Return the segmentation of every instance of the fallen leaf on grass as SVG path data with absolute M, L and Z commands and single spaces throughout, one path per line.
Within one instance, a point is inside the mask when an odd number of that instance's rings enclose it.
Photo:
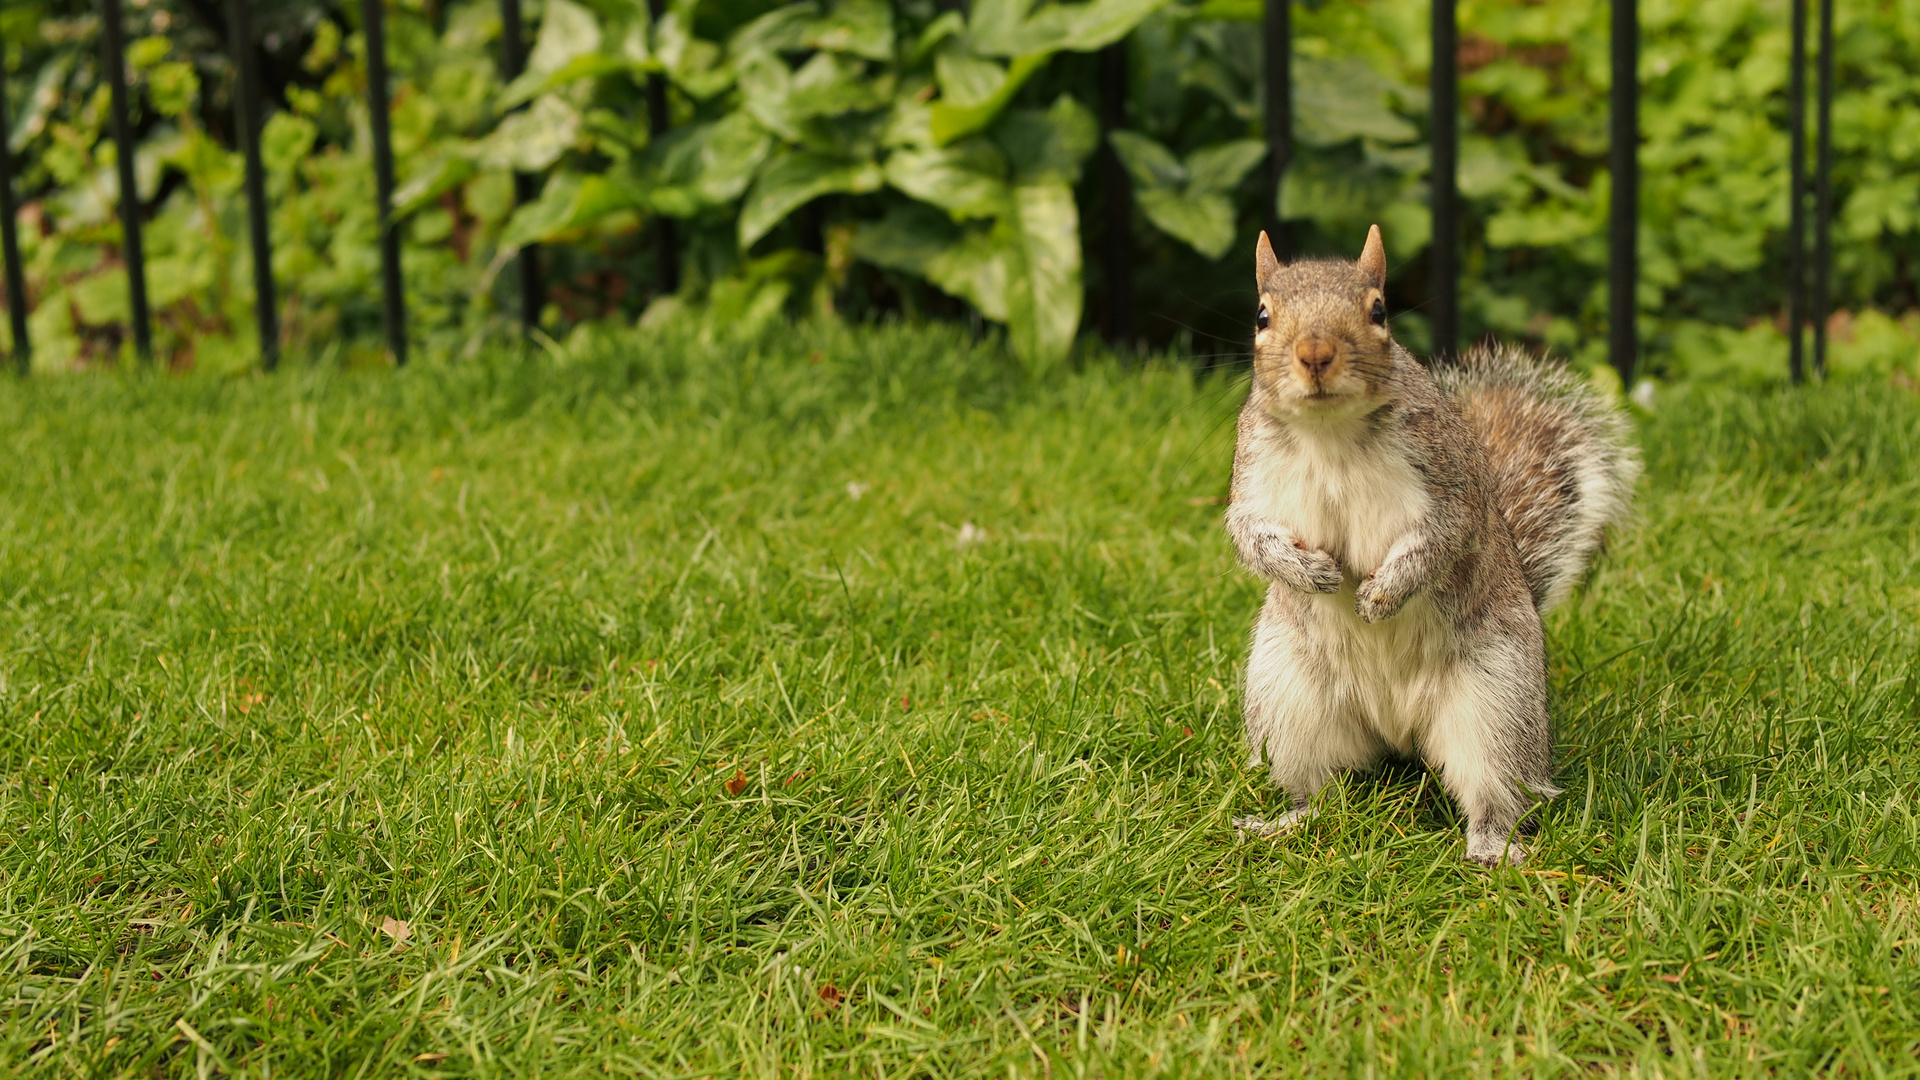
M 401 948 L 411 935 L 411 926 L 406 922 L 389 917 L 383 918 L 379 930 L 393 939 L 395 950 Z
M 819 997 L 830 1006 L 839 1006 L 844 999 L 843 992 L 832 984 L 824 984 L 818 990 Z
M 411 1060 L 415 1063 L 434 1064 L 452 1057 L 451 1053 L 445 1052 L 428 1052 L 417 1055 Z
M 747 778 L 743 769 L 737 769 L 734 777 L 727 781 L 724 786 L 729 795 L 737 796 L 743 791 L 747 784 Z

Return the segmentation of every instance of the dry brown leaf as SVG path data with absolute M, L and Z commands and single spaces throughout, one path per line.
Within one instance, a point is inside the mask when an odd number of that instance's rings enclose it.
M 395 949 L 399 948 L 408 940 L 412 932 L 410 925 L 406 922 L 389 917 L 383 918 L 379 930 L 393 939 Z
M 426 1052 L 418 1055 L 411 1060 L 415 1063 L 432 1064 L 448 1059 L 452 1056 L 450 1052 Z
M 844 999 L 843 992 L 832 984 L 823 984 L 818 991 L 819 997 L 830 1006 L 839 1006 Z
M 743 769 L 737 769 L 734 777 L 726 782 L 725 788 L 729 795 L 737 796 L 743 791 L 747 784 L 747 778 Z

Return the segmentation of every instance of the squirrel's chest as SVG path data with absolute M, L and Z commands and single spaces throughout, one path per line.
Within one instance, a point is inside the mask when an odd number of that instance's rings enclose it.
M 1402 454 L 1391 453 L 1391 447 L 1353 448 L 1338 444 L 1324 447 L 1304 440 L 1282 452 L 1263 456 L 1252 468 L 1244 494 L 1308 545 L 1331 553 L 1350 571 L 1362 576 L 1379 567 L 1394 546 L 1427 515 L 1432 500 L 1423 477 Z

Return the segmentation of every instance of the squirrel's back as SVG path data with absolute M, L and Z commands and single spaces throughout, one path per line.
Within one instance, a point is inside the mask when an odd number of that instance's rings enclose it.
M 1543 612 L 1565 598 L 1593 560 L 1609 527 L 1625 519 L 1640 465 L 1625 416 L 1565 368 L 1536 359 L 1516 348 L 1479 346 L 1465 352 L 1456 364 L 1436 368 L 1434 373 L 1444 391 L 1453 397 L 1485 449 L 1494 500 L 1513 536 L 1536 607 Z

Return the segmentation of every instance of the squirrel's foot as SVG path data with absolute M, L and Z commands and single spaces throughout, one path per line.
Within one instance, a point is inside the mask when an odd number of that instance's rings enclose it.
M 1236 829 L 1263 838 L 1273 839 L 1298 829 L 1315 815 L 1315 810 L 1309 806 L 1291 810 L 1271 820 L 1251 815 L 1234 818 L 1232 823 Z
M 1489 868 L 1501 866 L 1521 866 L 1528 855 L 1527 849 L 1519 843 L 1508 843 L 1504 836 L 1493 840 L 1481 840 L 1469 839 L 1466 858 L 1470 862 Z

